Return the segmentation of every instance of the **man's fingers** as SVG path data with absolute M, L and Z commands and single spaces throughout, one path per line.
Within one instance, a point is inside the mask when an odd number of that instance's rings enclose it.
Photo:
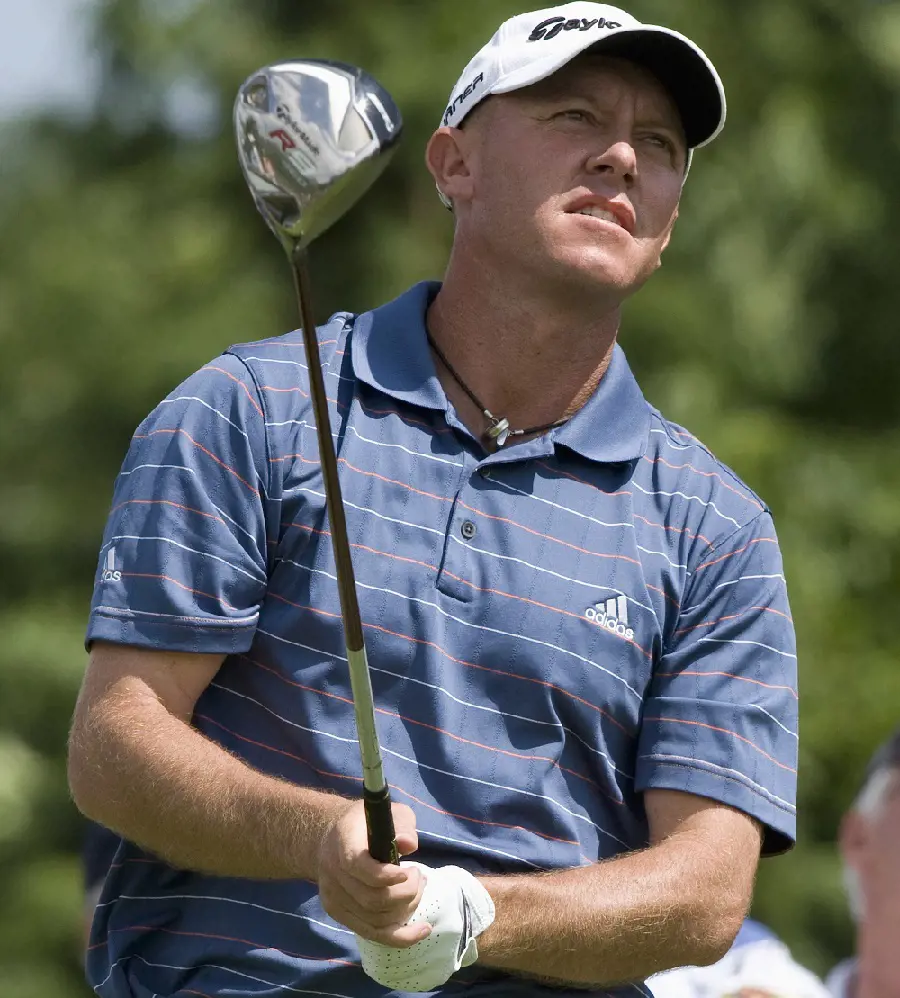
M 408 875 L 401 884 L 380 888 L 374 888 L 362 883 L 353 876 L 342 873 L 335 878 L 335 883 L 347 896 L 351 897 L 360 910 L 374 916 L 387 916 L 398 921 L 404 921 L 415 911 L 424 888 L 424 880 L 416 869 L 402 871 Z
M 363 906 L 356 897 L 335 882 L 326 893 L 324 891 L 320 896 L 324 909 L 334 919 L 354 931 L 359 931 L 360 927 L 365 927 L 369 930 L 380 930 L 404 924 L 411 914 L 405 906 L 391 911 L 374 911 Z
M 406 949 L 430 935 L 432 927 L 426 922 L 420 922 L 410 925 L 405 925 L 391 929 L 373 930 L 369 933 L 363 932 L 356 932 L 361 936 L 375 942 L 398 949 Z
M 337 859 L 337 865 L 332 861 L 329 865 L 334 869 L 335 865 L 349 872 L 358 880 L 372 887 L 378 888 L 403 883 L 408 876 L 397 864 L 382 864 L 369 855 L 364 811 L 362 802 L 357 802 L 343 814 L 335 829 L 334 843 L 338 852 L 332 854 L 333 859 Z M 397 837 L 398 849 L 402 855 L 407 855 L 418 847 L 414 813 L 408 806 L 400 804 L 392 804 L 392 811 Z
M 399 855 L 408 855 L 418 850 L 418 839 L 416 826 L 415 815 L 411 808 L 404 804 L 392 803 L 392 813 L 395 829 L 395 837 Z
M 424 889 L 424 879 L 418 867 L 379 863 L 368 853 L 365 820 L 362 802 L 357 802 L 345 811 L 331 829 L 320 854 L 318 879 L 320 896 L 324 909 L 331 917 L 366 939 L 396 947 L 409 947 L 429 933 L 427 925 L 406 925 L 417 908 Z M 392 805 L 400 852 L 407 853 L 416 849 L 415 815 L 406 805 Z
M 374 859 L 367 851 L 353 856 L 347 856 L 342 864 L 341 869 L 351 876 L 357 881 L 374 889 L 382 889 L 397 885 L 404 884 L 409 878 L 407 870 L 393 864 L 383 864 Z
M 335 884 L 321 898 L 325 910 L 333 919 L 364 938 L 390 946 L 404 948 L 412 945 L 430 933 L 430 927 L 427 923 L 405 924 L 415 910 L 415 906 L 398 911 L 388 912 L 375 912 L 365 909 L 360 902 L 339 885 Z

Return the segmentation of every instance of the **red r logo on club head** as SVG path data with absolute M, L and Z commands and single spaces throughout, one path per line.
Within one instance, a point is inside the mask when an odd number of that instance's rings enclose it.
M 270 137 L 278 139 L 281 142 L 283 151 L 296 148 L 296 144 L 289 134 L 284 129 L 278 129 L 269 133 Z

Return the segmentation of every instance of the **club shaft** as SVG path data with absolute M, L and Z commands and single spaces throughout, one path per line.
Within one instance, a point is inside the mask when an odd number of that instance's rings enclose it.
M 308 363 L 310 391 L 315 420 L 337 578 L 359 746 L 363 771 L 364 800 L 370 854 L 381 862 L 398 862 L 389 791 L 384 776 L 375 720 L 374 700 L 367 660 L 343 504 L 312 305 L 306 248 L 296 248 L 290 255 L 302 325 L 302 332 Z

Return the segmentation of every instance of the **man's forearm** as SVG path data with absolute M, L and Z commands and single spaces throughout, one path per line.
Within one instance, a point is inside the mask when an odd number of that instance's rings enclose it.
M 86 814 L 175 866 L 223 876 L 274 879 L 315 879 L 318 847 L 335 817 L 346 809 L 350 802 L 336 795 L 299 787 L 256 771 L 167 711 L 159 702 L 139 704 L 124 698 L 114 711 L 103 711 L 85 719 L 71 734 L 70 781 L 77 806 Z
M 479 939 L 480 962 L 485 965 L 545 980 L 596 986 L 643 980 L 652 974 L 676 966 L 714 963 L 729 947 L 740 926 L 748 886 L 729 883 L 727 875 L 712 888 L 708 876 L 698 877 L 700 869 L 709 870 L 712 859 L 675 840 L 610 861 L 550 874 L 479 878 L 494 898 L 497 921 Z

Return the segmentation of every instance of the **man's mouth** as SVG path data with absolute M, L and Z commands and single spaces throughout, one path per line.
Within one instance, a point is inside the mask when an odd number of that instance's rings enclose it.
M 617 216 L 611 211 L 595 206 L 588 206 L 574 213 L 601 219 L 615 224 L 621 226 L 621 222 Z
M 628 204 L 618 201 L 598 197 L 594 195 L 587 195 L 575 201 L 568 209 L 568 213 L 584 215 L 614 224 L 628 233 L 633 235 L 635 227 L 635 218 L 633 209 Z

